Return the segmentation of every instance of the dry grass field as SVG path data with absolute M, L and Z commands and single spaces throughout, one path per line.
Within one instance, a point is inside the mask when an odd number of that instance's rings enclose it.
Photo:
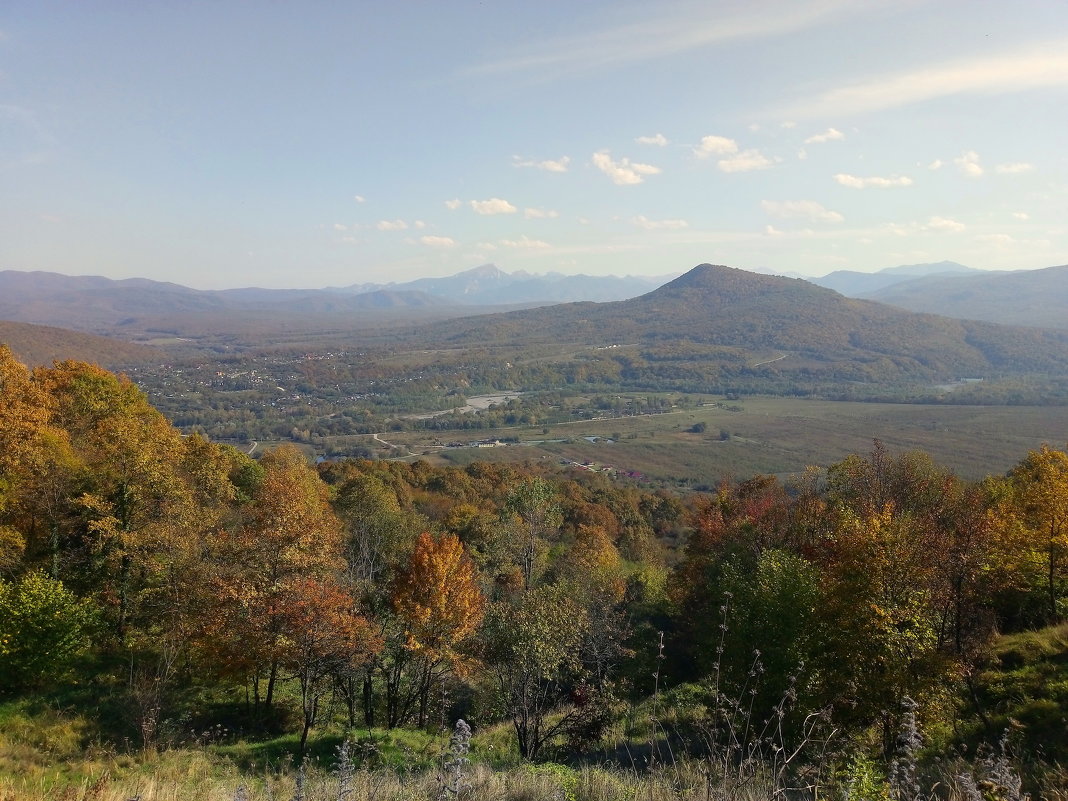
M 949 466 L 964 478 L 973 479 L 1006 472 L 1028 452 L 1045 442 L 1060 447 L 1068 440 L 1068 407 L 928 405 L 823 401 L 770 397 L 753 397 L 717 405 L 698 405 L 669 413 L 465 432 L 401 432 L 379 435 L 387 442 L 401 447 L 391 451 L 379 441 L 363 438 L 385 457 L 402 455 L 438 462 L 565 460 L 639 473 L 651 480 L 674 484 L 707 485 L 726 475 L 742 477 L 758 473 L 792 474 L 810 465 L 827 466 L 852 453 L 866 453 L 876 437 L 894 451 L 925 449 L 936 462 Z M 521 444 L 489 448 L 445 447 L 448 443 L 517 439 Z M 692 429 L 703 422 L 705 430 L 696 434 Z

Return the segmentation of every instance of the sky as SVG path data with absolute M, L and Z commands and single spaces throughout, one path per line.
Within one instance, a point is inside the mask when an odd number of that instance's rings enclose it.
M 664 276 L 704 262 L 804 276 L 948 260 L 983 269 L 1034 269 L 1068 263 L 1068 1 L 1057 0 L 705 0 L 690 2 L 608 0 L 335 2 L 6 0 L 0 7 L 0 268 L 171 281 L 198 288 L 343 286 L 445 276 L 490 262 L 507 271 Z

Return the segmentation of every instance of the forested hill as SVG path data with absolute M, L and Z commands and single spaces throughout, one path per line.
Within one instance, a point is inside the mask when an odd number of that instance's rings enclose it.
M 59 328 L 0 320 L 0 344 L 6 344 L 21 361 L 30 366 L 47 365 L 56 360 L 72 359 L 97 363 L 110 368 L 149 361 L 159 361 L 164 355 L 156 349 L 99 336 L 71 331 Z
M 980 273 L 918 277 L 870 292 L 865 297 L 912 311 L 923 312 L 937 311 L 957 317 L 984 320 L 1010 325 L 1038 325 L 1061 329 L 1068 328 L 1068 264 L 1037 270 L 1023 270 L 999 273 Z
M 497 343 L 570 342 L 588 344 L 650 344 L 686 341 L 751 350 L 780 350 L 786 357 L 776 365 L 779 370 L 842 368 L 860 365 L 877 367 L 883 378 L 1033 372 L 1062 372 L 1068 368 L 1068 333 L 1006 326 L 909 312 L 870 301 L 851 299 L 803 280 L 757 274 L 724 266 L 702 264 L 653 292 L 623 302 L 568 304 L 444 322 L 424 329 L 432 338 L 458 345 Z

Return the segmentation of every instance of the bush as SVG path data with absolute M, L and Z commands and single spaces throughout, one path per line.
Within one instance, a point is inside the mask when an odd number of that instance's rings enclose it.
M 91 602 L 79 598 L 63 586 L 62 582 L 50 578 L 40 572 L 31 572 L 15 583 L 0 579 L 0 687 L 15 689 L 35 688 L 58 680 L 63 676 L 73 661 L 88 643 L 88 636 L 97 621 L 97 611 Z

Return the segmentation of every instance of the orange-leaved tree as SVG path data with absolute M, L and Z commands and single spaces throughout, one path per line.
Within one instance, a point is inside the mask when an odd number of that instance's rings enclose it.
M 295 577 L 285 582 L 286 604 L 281 608 L 279 654 L 283 663 L 300 683 L 303 718 L 300 752 L 304 753 L 309 732 L 317 719 L 320 701 L 329 684 L 328 679 L 364 664 L 383 644 L 369 621 L 358 612 L 356 599 L 336 582 L 328 579 L 304 578 Z
M 251 679 L 257 705 L 259 701 L 260 680 L 266 676 L 265 710 L 271 709 L 279 670 L 285 651 L 285 608 L 301 599 L 295 583 L 298 578 L 331 578 L 343 572 L 341 525 L 328 504 L 328 490 L 308 464 L 304 454 L 294 446 L 282 446 L 267 453 L 260 461 L 264 474 L 252 493 L 243 524 L 231 532 L 222 532 L 219 544 L 219 571 L 216 608 L 204 621 L 203 644 L 222 671 Z

